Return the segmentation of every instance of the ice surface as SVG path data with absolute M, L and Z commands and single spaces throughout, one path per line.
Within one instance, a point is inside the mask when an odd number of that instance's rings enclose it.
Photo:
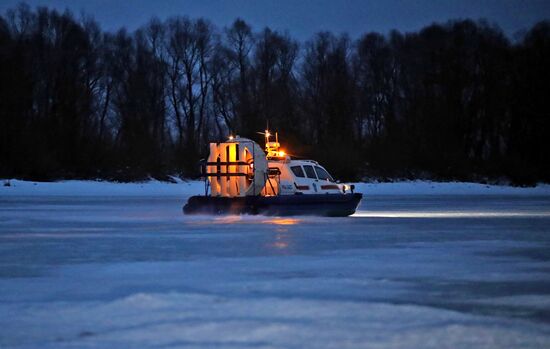
M 366 194 L 357 214 L 348 218 L 232 216 L 182 216 L 181 207 L 189 196 L 203 192 L 202 182 L 121 184 L 90 182 L 39 183 L 12 181 L 12 187 L 0 187 L 0 348 L 454 348 L 549 348 L 550 342 L 550 197 L 547 186 L 526 189 L 459 183 L 444 184 L 420 182 L 357 185 Z

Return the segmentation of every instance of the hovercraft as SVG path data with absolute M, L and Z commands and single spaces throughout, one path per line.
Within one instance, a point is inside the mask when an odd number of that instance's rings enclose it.
M 225 142 L 210 143 L 210 151 L 208 159 L 202 163 L 201 171 L 205 181 L 205 195 L 191 196 L 183 209 L 184 214 L 242 214 L 279 216 L 300 215 L 331 216 L 342 217 L 352 215 L 356 210 L 362 198 L 362 193 L 354 193 L 354 186 L 336 182 L 324 167 L 315 161 L 294 159 L 281 150 L 277 133 L 274 142 L 270 141 L 270 132 L 265 130 L 265 153 L 257 143 L 247 138 L 231 137 Z

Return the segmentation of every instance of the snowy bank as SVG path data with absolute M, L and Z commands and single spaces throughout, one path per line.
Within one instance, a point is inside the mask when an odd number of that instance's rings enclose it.
M 383 183 L 360 183 L 356 184 L 356 191 L 369 195 L 513 195 L 550 196 L 550 184 L 540 184 L 535 187 L 517 187 L 502 185 L 491 185 L 478 183 L 464 182 L 443 182 L 421 181 L 401 181 L 403 182 Z
M 154 180 L 145 182 L 131 183 L 125 183 L 102 181 L 89 181 L 73 180 L 53 182 L 38 182 L 15 180 L 9 180 L 10 186 L 4 186 L 5 180 L 0 180 L 0 197 L 3 196 L 184 196 L 200 194 L 204 192 L 204 183 L 200 181 L 179 181 L 178 183 L 162 182 Z
M 54 182 L 38 182 L 15 180 L 9 180 L 10 186 L 3 185 L 8 180 L 0 180 L 0 196 L 144 196 L 189 196 L 204 193 L 204 183 L 200 181 L 179 181 L 175 183 L 152 181 L 136 183 L 124 183 L 101 181 L 84 181 L 74 180 Z M 525 188 L 499 185 L 489 185 L 476 183 L 454 182 L 407 181 L 390 183 L 356 183 L 356 191 L 367 195 L 521 195 L 550 196 L 550 184 L 539 184 L 538 186 Z

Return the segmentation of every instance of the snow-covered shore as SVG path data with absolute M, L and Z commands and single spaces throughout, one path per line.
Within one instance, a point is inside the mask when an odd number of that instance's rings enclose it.
M 539 184 L 535 187 L 518 187 L 503 185 L 492 185 L 468 182 L 444 182 L 422 181 L 400 181 L 402 182 L 382 183 L 360 183 L 356 184 L 356 191 L 372 195 L 516 195 L 545 196 L 550 195 L 550 184 Z
M 177 183 L 163 182 L 153 180 L 145 182 L 125 183 L 102 181 L 92 181 L 72 180 L 52 182 L 38 182 L 15 180 L 9 180 L 10 186 L 4 186 L 5 180 L 0 180 L 0 196 L 90 196 L 184 196 L 200 194 L 204 192 L 204 183 L 200 181 L 178 181 Z
M 200 194 L 204 192 L 204 183 L 200 181 L 179 181 L 175 183 L 163 182 L 152 180 L 147 182 L 133 183 L 124 183 L 101 181 L 87 181 L 73 180 L 53 182 L 37 182 L 17 180 L 9 180 L 10 186 L 3 185 L 8 181 L 4 178 L 0 183 L 0 196 L 187 196 Z M 501 185 L 489 185 L 477 183 L 459 182 L 406 181 L 405 181 L 389 183 L 356 183 L 356 191 L 369 195 L 521 195 L 550 196 L 550 184 L 540 184 L 535 187 L 516 187 Z

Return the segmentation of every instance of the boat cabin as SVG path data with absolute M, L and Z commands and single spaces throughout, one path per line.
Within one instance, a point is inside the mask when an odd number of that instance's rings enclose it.
M 344 194 L 353 192 L 353 186 L 338 183 L 333 178 L 320 164 L 312 160 L 299 160 L 293 159 L 281 149 L 277 133 L 275 142 L 270 141 L 271 135 L 267 129 L 264 134 L 266 138 L 265 153 L 256 143 L 249 139 L 237 137 L 230 137 L 228 141 L 221 143 L 211 143 L 209 156 L 204 173 L 207 179 L 206 192 L 210 189 L 210 195 L 214 197 L 236 197 L 260 195 L 264 196 L 326 194 Z

